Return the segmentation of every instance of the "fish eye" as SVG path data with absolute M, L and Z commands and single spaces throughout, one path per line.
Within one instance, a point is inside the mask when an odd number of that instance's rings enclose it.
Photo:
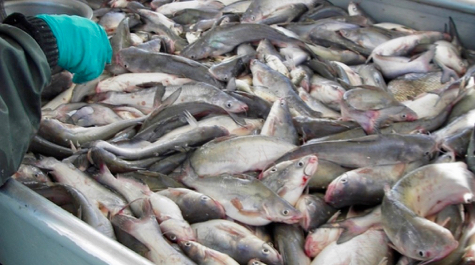
M 417 253 L 419 257 L 423 258 L 427 256 L 426 255 L 425 251 L 421 250 L 420 249 Z
M 340 182 L 341 180 L 341 183 L 347 183 L 348 181 L 349 180 L 345 177 L 341 178 Z
M 261 264 L 257 261 L 254 261 L 253 260 L 252 265 L 258 265 Z
M 227 108 L 231 108 L 232 107 L 232 103 L 231 102 L 227 102 L 226 105 Z
M 270 250 L 267 248 L 263 248 L 262 251 L 264 254 L 269 254 Z
M 194 55 L 190 55 L 190 59 L 195 59 L 197 57 Z
M 188 241 L 184 243 L 184 246 L 189 247 L 191 246 L 191 242 Z
M 299 166 L 297 167 L 303 167 L 304 165 L 305 164 L 301 161 L 299 161 L 297 165 Z
M 173 241 L 176 241 L 177 240 L 177 236 L 175 235 L 168 235 L 169 239 Z
M 408 116 L 406 114 L 402 114 L 401 116 L 402 118 L 406 118 Z
M 251 16 L 251 20 L 254 21 L 255 20 L 255 16 Z
M 286 216 L 291 212 L 289 210 L 285 209 L 282 211 L 282 215 Z
M 203 195 L 202 197 L 201 195 L 201 200 L 207 200 L 211 199 L 207 196 Z
M 278 171 L 277 170 L 277 168 L 273 168 L 269 171 L 274 172 Z
M 428 151 L 424 153 L 425 156 L 429 156 L 430 155 L 430 151 L 429 153 Z

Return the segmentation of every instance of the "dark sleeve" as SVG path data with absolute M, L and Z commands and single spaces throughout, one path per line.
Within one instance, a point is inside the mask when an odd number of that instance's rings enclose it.
M 28 147 L 30 140 L 34 135 L 38 129 L 41 116 L 41 104 L 40 100 L 41 92 L 45 86 L 49 83 L 51 76 L 50 66 L 43 50 L 34 38 L 24 31 L 14 26 L 4 24 L 0 24 L 0 144 L 0 184 L 2 184 L 17 170 Z

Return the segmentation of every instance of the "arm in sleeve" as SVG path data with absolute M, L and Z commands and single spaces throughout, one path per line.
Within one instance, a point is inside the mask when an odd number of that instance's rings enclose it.
M 39 126 L 41 115 L 41 104 L 40 100 L 41 92 L 46 85 L 50 82 L 51 76 L 50 66 L 44 52 L 35 39 L 31 37 L 28 33 L 16 27 L 4 24 L 0 24 L 0 142 L 0 185 L 2 185 L 18 168 L 29 145 L 29 142 L 36 132 Z

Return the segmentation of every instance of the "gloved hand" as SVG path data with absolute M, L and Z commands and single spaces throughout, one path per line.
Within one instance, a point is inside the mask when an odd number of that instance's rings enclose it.
M 83 83 L 96 78 L 103 72 L 106 64 L 111 62 L 112 53 L 112 49 L 106 33 L 102 27 L 96 23 L 88 19 L 79 16 L 59 15 L 37 15 L 36 17 L 44 20 L 50 27 L 57 40 L 58 52 L 59 52 L 58 65 L 74 74 L 73 83 Z

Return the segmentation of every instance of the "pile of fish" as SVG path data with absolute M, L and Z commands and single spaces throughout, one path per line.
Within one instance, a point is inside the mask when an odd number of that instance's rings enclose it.
M 84 84 L 71 85 L 71 75 L 65 72 L 56 75 L 44 94 L 41 125 L 19 170 L 13 177 L 80 218 L 106 236 L 118 241 L 158 264 L 475 264 L 475 212 L 473 205 L 475 186 L 475 105 L 473 53 L 460 42 L 454 22 L 448 20 L 449 32 L 422 31 L 393 23 L 377 23 L 352 1 L 346 10 L 323 0 L 283 1 L 259 0 L 201 0 L 183 1 L 157 0 L 142 2 L 115 0 L 108 2 L 88 0 L 97 21 L 108 32 L 113 50 L 113 60 L 100 77 Z

